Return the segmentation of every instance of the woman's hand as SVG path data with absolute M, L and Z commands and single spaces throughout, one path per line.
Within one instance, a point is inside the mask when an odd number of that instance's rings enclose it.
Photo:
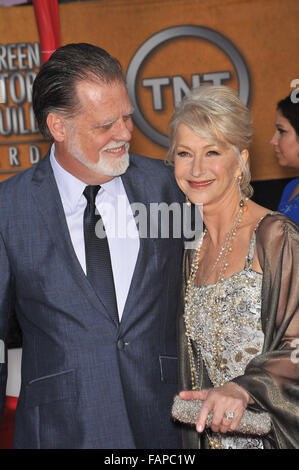
M 197 432 L 202 432 L 206 425 L 206 421 L 210 412 L 213 412 L 211 428 L 214 432 L 218 432 L 225 433 L 229 431 L 235 431 L 237 428 L 244 412 L 248 404 L 254 402 L 246 390 L 233 382 L 229 382 L 218 388 L 205 389 L 198 391 L 184 391 L 179 394 L 181 398 L 186 400 L 195 399 L 202 400 L 203 402 L 196 426 Z M 233 418 L 231 419 L 227 418 L 226 413 L 233 413 Z

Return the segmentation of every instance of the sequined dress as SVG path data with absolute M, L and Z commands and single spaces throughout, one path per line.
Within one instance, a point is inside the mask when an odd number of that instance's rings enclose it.
M 203 360 L 212 383 L 217 386 L 243 374 L 247 364 L 253 357 L 261 352 L 264 340 L 264 335 L 261 328 L 261 300 L 262 274 L 252 270 L 252 264 L 256 238 L 254 232 L 251 241 L 244 269 L 221 282 L 217 283 L 217 293 L 215 299 L 215 284 L 204 286 L 192 286 L 190 294 L 191 300 L 186 308 L 185 317 L 189 324 L 190 337 L 192 344 L 192 349 L 198 350 Z M 235 434 L 227 435 L 222 434 L 222 448 L 243 449 L 263 448 L 263 444 L 260 438 Z M 222 350 L 215 361 L 215 331 L 219 332 Z M 217 313 L 212 315 L 212 306 L 216 300 L 217 306 Z M 211 438 L 215 437 L 211 431 Z M 196 387 L 201 388 L 198 382 Z

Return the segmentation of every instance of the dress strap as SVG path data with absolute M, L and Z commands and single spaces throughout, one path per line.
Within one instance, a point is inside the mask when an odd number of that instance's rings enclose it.
M 256 228 L 253 232 L 250 243 L 249 250 L 247 256 L 245 260 L 245 265 L 244 269 L 247 270 L 253 269 L 252 268 L 253 260 L 255 247 L 256 241 Z
M 247 270 L 252 269 L 253 260 L 255 247 L 256 241 L 256 232 L 261 222 L 266 216 L 270 214 L 271 214 L 272 216 L 273 212 L 269 212 L 271 213 L 266 214 L 260 218 L 257 224 L 254 229 L 251 239 L 249 249 L 248 254 L 245 261 L 245 265 L 244 269 Z

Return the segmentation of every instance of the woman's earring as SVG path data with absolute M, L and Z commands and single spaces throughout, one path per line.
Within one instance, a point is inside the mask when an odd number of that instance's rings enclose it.
M 238 188 L 239 193 L 241 201 L 243 198 L 243 197 L 241 189 L 241 182 L 243 178 L 242 175 L 240 175 L 236 177 Z
M 243 211 L 246 211 L 248 208 L 246 204 L 246 203 L 248 199 L 247 196 L 244 201 L 244 195 L 242 193 L 241 187 L 241 183 L 243 179 L 243 175 L 239 175 L 236 179 L 237 179 L 238 189 L 240 197 L 240 201 L 239 204 L 242 209 L 243 207 Z
M 186 204 L 189 208 L 190 207 L 192 203 L 191 202 L 188 197 L 187 195 L 186 197 Z

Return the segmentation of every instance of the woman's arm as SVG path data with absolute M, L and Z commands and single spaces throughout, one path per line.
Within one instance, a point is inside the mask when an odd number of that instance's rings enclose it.
M 299 235 L 298 226 L 285 216 L 277 214 L 264 218 L 257 232 L 257 249 L 259 260 L 263 270 L 262 303 L 262 326 L 265 336 L 265 340 L 262 354 L 255 356 L 247 366 L 244 374 L 232 380 L 247 391 L 254 401 L 253 408 L 270 413 L 277 445 L 281 448 L 299 448 L 299 412 L 299 363 L 297 351 L 299 340 L 299 312 L 298 307 L 299 285 Z

